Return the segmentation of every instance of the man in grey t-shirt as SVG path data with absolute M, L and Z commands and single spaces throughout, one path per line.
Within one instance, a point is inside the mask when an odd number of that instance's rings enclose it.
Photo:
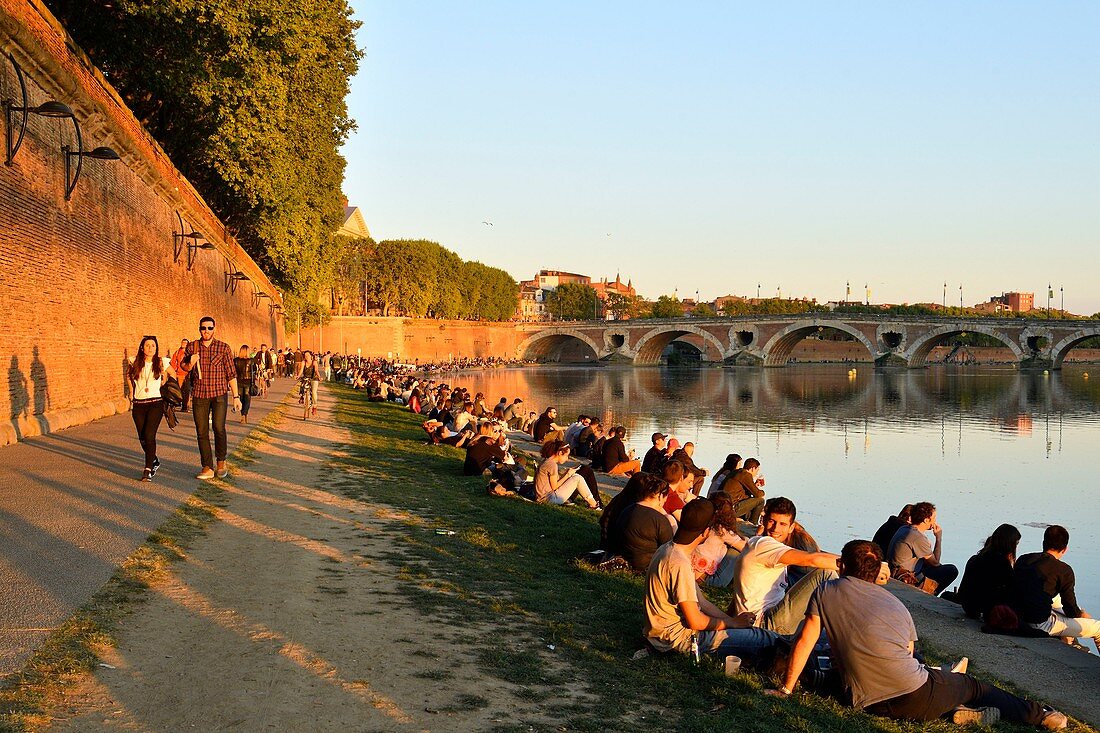
M 880 548 L 868 540 L 852 540 L 843 547 L 840 563 L 841 578 L 821 584 L 812 598 L 791 655 L 783 686 L 767 693 L 776 696 L 790 696 L 824 628 L 829 640 L 834 669 L 839 669 L 853 706 L 874 714 L 897 719 L 930 720 L 948 716 L 956 722 L 994 722 L 997 718 L 1055 729 L 1066 727 L 1065 715 L 1026 700 L 965 674 L 928 669 L 912 656 L 917 633 L 909 610 L 888 591 L 876 584 L 882 560 Z
M 916 574 L 919 579 L 930 578 L 937 583 L 936 595 L 942 593 L 959 575 L 956 565 L 941 565 L 942 530 L 937 521 L 936 507 L 928 502 L 921 502 L 913 506 L 910 516 L 910 524 L 899 528 L 890 543 L 887 554 L 891 568 L 902 568 Z M 934 546 L 924 533 L 931 530 L 935 539 Z

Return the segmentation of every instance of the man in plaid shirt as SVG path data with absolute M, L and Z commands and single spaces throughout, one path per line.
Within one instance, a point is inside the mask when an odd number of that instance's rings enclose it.
M 232 351 L 227 344 L 214 338 L 215 319 L 208 316 L 200 320 L 199 327 L 201 339 L 189 342 L 184 360 L 191 365 L 195 378 L 192 394 L 192 410 L 203 469 L 196 478 L 207 481 L 215 476 L 223 479 L 228 473 L 226 462 L 227 450 L 227 437 L 225 423 L 228 403 L 227 394 L 232 394 L 235 411 L 242 409 L 236 382 L 236 373 Z M 210 432 L 211 416 L 213 417 L 214 449 L 216 456 L 216 470 L 210 443 Z

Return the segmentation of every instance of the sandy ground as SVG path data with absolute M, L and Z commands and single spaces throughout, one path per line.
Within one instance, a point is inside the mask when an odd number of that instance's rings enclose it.
M 235 473 L 229 503 L 211 529 L 123 625 L 115 648 L 101 650 L 101 668 L 79 682 L 56 712 L 53 730 L 64 731 L 288 731 L 485 730 L 497 726 L 544 720 L 529 692 L 482 673 L 476 657 L 483 639 L 469 629 L 446 628 L 424 617 L 398 590 L 399 568 L 382 558 L 395 547 L 395 535 L 409 531 L 403 517 L 385 509 L 324 492 L 325 459 L 347 442 L 348 435 L 332 421 L 333 398 L 322 394 L 320 415 L 305 422 L 291 409 L 257 451 L 254 462 Z M 539 641 L 509 634 L 509 644 L 537 649 Z

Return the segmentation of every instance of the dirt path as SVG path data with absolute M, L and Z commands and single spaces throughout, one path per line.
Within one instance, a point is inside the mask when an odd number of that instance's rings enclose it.
M 123 625 L 116 648 L 100 650 L 104 665 L 77 685 L 55 714 L 54 731 L 291 730 L 295 731 L 482 730 L 542 717 L 518 688 L 481 673 L 469 629 L 446 628 L 424 618 L 398 590 L 399 568 L 383 558 L 395 548 L 395 536 L 408 526 L 391 511 L 320 490 L 326 479 L 326 459 L 348 443 L 347 433 L 332 422 L 333 398 L 323 393 L 318 417 L 306 422 L 291 408 L 255 452 L 255 461 L 234 475 L 228 505 L 208 532 Z

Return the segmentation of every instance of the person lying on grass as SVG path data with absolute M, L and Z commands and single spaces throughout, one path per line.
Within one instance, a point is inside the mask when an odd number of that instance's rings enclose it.
M 754 627 L 755 617 L 749 613 L 730 616 L 706 599 L 697 583 L 691 560 L 692 552 L 709 537 L 714 513 L 713 503 L 707 498 L 691 501 L 682 511 L 680 524 L 671 542 L 662 545 L 653 557 L 647 571 L 643 634 L 651 646 L 658 651 L 690 652 L 693 636 L 697 639 L 699 652 L 721 658 L 735 654 L 750 663 L 775 647 L 781 637 L 773 632 Z
M 889 718 L 926 721 L 944 718 L 960 723 L 1009 721 L 1030 724 L 1053 730 L 1067 727 L 1067 717 L 1060 712 L 1016 696 L 968 675 L 927 667 L 914 657 L 915 625 L 906 607 L 886 589 L 877 584 L 883 557 L 878 545 L 866 540 L 852 540 L 844 546 L 839 563 L 840 578 L 823 583 L 814 593 L 797 634 L 782 687 L 766 691 L 766 695 L 791 696 L 824 627 L 830 645 L 833 670 L 840 670 L 833 680 L 832 694 L 859 709 Z

